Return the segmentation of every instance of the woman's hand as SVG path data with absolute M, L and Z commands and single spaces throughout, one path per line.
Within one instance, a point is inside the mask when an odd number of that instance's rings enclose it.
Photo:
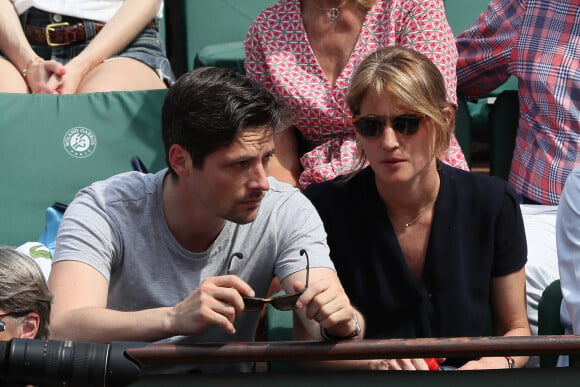
M 431 358 L 427 359 L 419 358 L 414 358 L 412 359 L 374 359 L 369 361 L 368 368 L 370 370 L 406 370 L 404 371 L 417 370 L 425 371 L 432 370 L 438 370 L 439 364 L 445 361 L 445 358 Z
M 74 59 L 68 63 L 64 66 L 65 70 L 65 75 L 60 77 L 56 76 L 52 76 L 47 85 L 51 88 L 56 87 L 56 90 L 61 94 L 76 94 L 79 87 L 85 76 L 89 71 L 89 67 L 78 65 Z
M 31 93 L 46 94 L 58 94 L 63 82 L 63 78 L 67 71 L 63 65 L 56 61 L 52 60 L 46 61 L 36 56 L 28 65 L 25 70 L 25 79 L 30 89 Z
M 462 366 L 457 369 L 460 370 L 465 370 L 488 369 L 496 369 L 509 368 L 508 360 L 504 357 L 485 357 L 478 360 L 469 361 Z

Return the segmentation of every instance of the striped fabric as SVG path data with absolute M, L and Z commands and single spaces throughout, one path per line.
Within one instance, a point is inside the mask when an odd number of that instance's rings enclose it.
M 459 93 L 471 97 L 481 96 L 501 85 L 511 74 L 519 78 L 520 119 L 509 179 L 514 188 L 524 196 L 544 204 L 557 205 L 566 179 L 571 170 L 580 163 L 580 0 L 492 0 L 488 9 L 472 27 L 457 37 L 459 55 L 457 72 Z

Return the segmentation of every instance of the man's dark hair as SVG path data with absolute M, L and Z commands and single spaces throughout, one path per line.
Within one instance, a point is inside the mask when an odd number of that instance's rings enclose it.
M 260 84 L 230 69 L 215 67 L 203 67 L 185 74 L 168 90 L 162 109 L 162 132 L 166 155 L 166 161 L 171 173 L 175 174 L 169 163 L 169 149 L 174 144 L 180 145 L 190 153 L 194 167 L 199 169 L 203 167 L 206 156 L 223 147 L 230 145 L 240 130 L 252 127 L 263 128 L 267 131 L 277 132 L 286 128 L 288 115 L 275 96 Z

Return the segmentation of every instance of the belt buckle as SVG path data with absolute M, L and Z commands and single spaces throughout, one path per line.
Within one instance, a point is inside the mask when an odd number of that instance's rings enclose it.
M 50 36 L 50 32 L 55 31 L 57 27 L 58 28 L 63 27 L 67 27 L 69 26 L 69 22 L 64 22 L 60 23 L 54 23 L 46 25 L 45 30 L 46 41 L 48 46 L 53 47 L 58 47 L 67 45 L 71 44 L 69 42 L 59 43 L 53 43 L 51 40 Z

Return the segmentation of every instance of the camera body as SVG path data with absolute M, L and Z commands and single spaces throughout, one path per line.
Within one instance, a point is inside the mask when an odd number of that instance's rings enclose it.
M 115 342 L 111 344 L 83 343 L 67 341 L 32 339 L 13 339 L 9 341 L 0 341 L 0 386 L 7 386 L 28 384 L 46 386 L 125 386 L 137 380 L 141 374 L 141 364 L 125 354 L 125 349 L 146 346 L 148 343 Z

